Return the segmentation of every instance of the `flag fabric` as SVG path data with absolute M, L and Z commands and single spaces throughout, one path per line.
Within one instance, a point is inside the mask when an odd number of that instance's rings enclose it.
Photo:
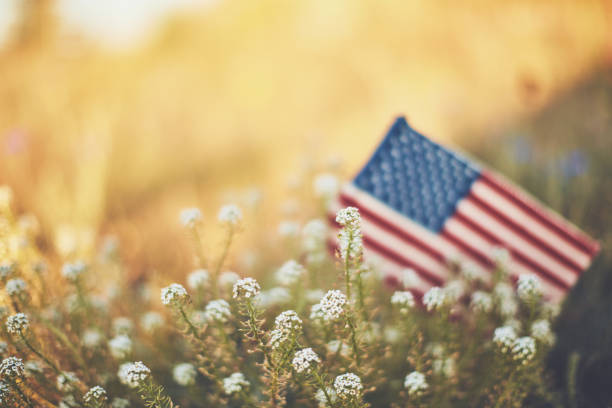
M 369 161 L 352 182 L 343 186 L 334 209 L 350 206 L 358 207 L 361 215 L 365 259 L 377 264 L 385 275 L 399 277 L 401 272 L 407 268 L 413 269 L 417 276 L 412 289 L 422 293 L 433 286 L 441 286 L 450 277 L 449 261 L 459 259 L 485 276 L 494 269 L 495 255 L 503 247 L 510 256 L 508 268 L 514 278 L 521 274 L 536 274 L 541 279 L 546 297 L 559 301 L 589 265 L 599 249 L 598 243 L 577 228 L 500 175 L 430 140 L 410 127 L 404 118 L 399 117 Z

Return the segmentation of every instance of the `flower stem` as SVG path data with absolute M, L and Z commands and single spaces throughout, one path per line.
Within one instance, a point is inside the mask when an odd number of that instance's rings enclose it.
M 35 354 L 48 364 L 57 374 L 62 374 L 61 370 L 46 357 L 40 352 L 36 350 L 24 335 L 22 331 L 19 332 L 21 338 L 29 349 Z

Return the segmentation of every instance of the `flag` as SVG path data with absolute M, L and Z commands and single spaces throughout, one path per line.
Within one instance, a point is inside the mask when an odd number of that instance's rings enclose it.
M 535 274 L 541 279 L 545 294 L 551 300 L 560 300 L 589 265 L 599 249 L 598 243 L 521 189 L 498 174 L 430 140 L 410 127 L 404 118 L 400 117 L 395 122 L 382 142 L 365 166 L 352 181 L 342 188 L 333 210 L 349 206 L 358 207 L 362 218 L 362 228 L 365 260 L 376 263 L 385 275 L 398 277 L 408 267 L 417 273 L 411 288 L 421 293 L 433 286 L 441 286 L 450 276 L 450 261 L 460 259 L 463 265 L 486 276 L 494 270 L 496 254 L 500 254 L 500 248 L 509 255 L 507 268 L 513 279 L 522 274 Z

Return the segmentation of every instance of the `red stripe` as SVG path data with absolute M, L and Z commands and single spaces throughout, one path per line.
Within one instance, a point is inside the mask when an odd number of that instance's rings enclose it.
M 593 241 L 588 237 L 577 231 L 572 230 L 558 222 L 556 222 L 541 209 L 535 205 L 516 194 L 502 183 L 491 173 L 487 171 L 482 171 L 480 179 L 492 188 L 531 215 L 539 220 L 544 224 L 555 231 L 560 237 L 566 240 L 578 249 L 588 253 L 594 256 L 599 250 L 599 244 Z
M 565 290 L 569 289 L 571 286 L 560 279 L 551 271 L 540 264 L 536 261 L 513 248 L 507 248 L 515 259 L 529 268 L 537 271 L 544 277 L 552 283 Z M 466 227 L 480 235 L 490 243 L 498 245 L 504 245 L 503 241 L 498 239 L 479 225 L 478 225 L 460 213 L 455 213 L 454 218 L 463 223 Z
M 446 262 L 445 256 L 434 248 L 419 239 L 413 235 L 398 227 L 376 213 L 361 205 L 353 198 L 342 192 L 340 199 L 343 204 L 349 206 L 354 206 L 358 208 L 362 217 L 375 224 L 382 229 L 396 236 L 411 245 L 428 254 L 435 259 L 442 263 Z
M 482 210 L 518 234 L 532 245 L 545 252 L 562 263 L 578 275 L 582 272 L 582 268 L 570 258 L 556 250 L 541 239 L 524 228 L 481 199 L 470 192 L 466 198 Z
M 428 270 L 414 263 L 407 258 L 373 238 L 363 234 L 363 242 L 364 246 L 376 252 L 387 259 L 389 259 L 399 264 L 413 269 L 421 276 L 429 282 L 435 285 L 441 285 L 444 281 Z M 336 227 L 340 227 L 335 221 L 335 217 L 330 215 L 330 219 Z
M 440 233 L 440 235 L 451 242 L 456 246 L 460 248 L 463 252 L 482 266 L 488 269 L 490 269 L 495 266 L 493 261 L 492 261 L 485 255 L 477 249 L 464 242 L 444 227 Z

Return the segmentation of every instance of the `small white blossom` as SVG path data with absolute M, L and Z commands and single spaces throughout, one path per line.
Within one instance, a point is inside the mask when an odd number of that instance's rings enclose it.
M 188 363 L 177 364 L 173 369 L 173 378 L 176 383 L 182 386 L 190 386 L 195 384 L 195 380 L 197 375 L 197 371 L 193 365 Z
M 454 376 L 456 372 L 456 363 L 455 359 L 451 357 L 445 358 L 440 358 L 433 360 L 432 365 L 433 370 L 435 374 L 446 376 L 444 377 L 450 378 Z
M 240 278 L 238 274 L 232 271 L 224 271 L 226 272 L 222 272 L 219 276 L 219 285 L 223 287 L 232 287 Z
M 27 316 L 23 313 L 18 313 L 8 317 L 6 323 L 6 327 L 8 332 L 12 334 L 17 334 L 21 332 L 26 331 L 29 327 L 29 321 Z
M 73 263 L 65 263 L 62 267 L 61 272 L 63 277 L 70 282 L 76 282 L 85 271 L 87 269 L 87 265 L 82 261 L 77 261 Z
M 112 356 L 117 359 L 125 359 L 132 351 L 132 341 L 128 336 L 124 335 L 119 335 L 112 339 L 108 341 L 109 348 Z
M 26 372 L 26 376 L 31 376 L 35 374 L 43 374 L 44 370 L 42 365 L 40 361 L 34 360 L 28 360 L 24 365 Z
M 219 322 L 223 323 L 227 321 L 231 314 L 230 306 L 228 302 L 222 299 L 216 299 L 218 300 L 213 300 L 208 303 L 205 308 L 204 314 L 207 322 Z
M 27 286 L 26 282 L 19 278 L 15 278 L 17 279 L 11 279 L 6 282 L 5 290 L 6 290 L 7 295 L 12 296 L 19 296 L 26 291 L 27 287 Z
M 302 330 L 302 321 L 295 311 L 289 310 L 283 312 L 276 317 L 274 328 L 271 332 L 270 337 L 270 342 L 272 349 L 277 349 L 298 336 Z
M 404 382 L 404 388 L 406 388 L 409 396 L 413 397 L 417 397 L 422 395 L 428 388 L 428 384 L 426 380 L 425 375 L 417 371 L 413 371 L 406 376 Z
M 317 400 L 319 408 L 327 408 L 330 401 L 332 404 L 336 402 L 337 398 L 337 396 L 334 390 L 330 387 L 326 387 L 325 391 L 322 389 L 318 389 L 316 393 L 315 394 L 315 399 Z M 329 397 L 330 400 L 329 403 L 325 394 L 326 392 Z
M 319 302 L 322 297 L 323 297 L 325 293 L 320 289 L 311 289 L 306 291 L 305 295 L 306 301 L 310 303 Z
M 514 296 L 514 292 L 513 287 L 509 284 L 505 282 L 500 282 L 495 285 L 493 292 L 496 299 L 501 302 L 507 299 L 512 299 Z
M 292 221 L 284 221 L 279 224 L 277 230 L 279 236 L 285 238 L 290 238 L 295 237 L 299 234 L 300 228 L 299 223 Z
M 82 339 L 83 345 L 87 348 L 95 348 L 101 345 L 103 340 L 103 337 L 100 331 L 96 329 L 87 329 L 83 332 Z
M 328 228 L 325 222 L 319 219 L 313 219 L 305 224 L 302 230 L 302 246 L 304 250 L 309 251 L 315 251 L 320 249 L 325 246 L 325 242 L 327 235 Z
M 129 400 L 122 398 L 114 398 L 111 403 L 111 408 L 128 408 L 131 406 Z
M 509 264 L 511 260 L 511 256 L 509 251 L 505 248 L 501 247 L 496 247 L 492 249 L 491 255 L 494 261 L 498 267 L 507 267 Z
M 386 327 L 383 332 L 383 336 L 386 342 L 388 343 L 395 344 L 399 342 L 402 336 L 401 332 L 398 328 L 394 327 Z
M 304 274 L 306 270 L 303 266 L 294 260 L 289 260 L 282 265 L 276 272 L 275 277 L 278 283 L 285 286 L 291 286 L 300 281 L 300 279 Z
M 227 377 L 223 379 L 223 386 L 225 393 L 229 395 L 240 392 L 245 389 L 249 387 L 250 383 L 246 379 L 242 373 L 236 372 Z
M 310 348 L 306 348 L 296 352 L 294 357 L 292 361 L 292 365 L 294 369 L 297 373 L 310 372 L 313 366 L 320 362 L 320 359 L 316 353 Z
M 344 227 L 355 228 L 359 228 L 361 222 L 361 218 L 359 212 L 359 210 L 355 207 L 347 207 L 342 209 L 337 212 L 336 219 L 337 223 Z
M 466 292 L 466 286 L 463 280 L 457 279 L 450 281 L 444 286 L 444 290 L 450 301 L 457 301 L 463 297 Z
M 512 298 L 507 298 L 500 301 L 498 306 L 500 314 L 504 317 L 509 318 L 515 316 L 518 311 L 519 307 L 518 303 Z
M 550 345 L 554 344 L 555 340 L 555 335 L 551 329 L 550 323 L 547 319 L 542 319 L 536 321 L 532 323 L 531 328 L 531 336 L 537 340 L 545 344 Z
M 108 398 L 107 399 L 107 394 L 105 389 L 99 386 L 93 386 L 84 396 L 84 401 L 89 404 L 102 404 L 106 402 Z
M 6 383 L 2 381 L 0 381 L 0 404 L 3 404 L 3 406 L 8 406 L 9 400 L 8 400 L 10 393 L 10 386 Z
M 517 294 L 520 299 L 526 302 L 532 301 L 538 299 L 542 294 L 542 287 L 540 279 L 536 275 L 530 274 L 519 275 L 517 286 Z
M 407 313 L 408 309 L 414 308 L 415 302 L 414 297 L 410 291 L 395 291 L 391 298 L 391 303 L 399 308 L 402 313 Z
M 507 353 L 512 347 L 514 343 L 517 338 L 516 332 L 514 328 L 510 326 L 504 326 L 495 329 L 494 334 L 493 341 L 500 349 L 503 353 Z
M 438 310 L 447 304 L 447 297 L 446 293 L 443 288 L 437 287 L 432 287 L 424 294 L 423 299 L 423 303 L 426 307 L 428 311 Z
M 25 367 L 23 363 L 22 359 L 15 357 L 10 357 L 4 358 L 0 364 L 0 377 L 7 378 L 11 379 L 23 377 L 25 374 Z
M 265 308 L 270 307 L 276 305 L 280 305 L 284 304 L 289 303 L 292 299 L 291 295 L 288 289 L 284 287 L 274 287 L 268 290 L 260 292 L 257 298 L 258 303 L 260 307 Z
M 161 290 L 161 300 L 164 305 L 181 306 L 185 305 L 189 300 L 189 296 L 185 288 L 181 285 L 177 283 L 174 283 L 166 287 Z
M 13 275 L 16 269 L 16 263 L 14 262 L 8 261 L 4 261 L 0 263 L 0 279 L 3 280 L 8 278 Z
M 332 340 L 327 343 L 326 346 L 327 351 L 331 354 L 338 354 L 343 357 L 348 358 L 351 352 L 351 349 L 349 345 L 345 343 L 340 340 Z
M 476 291 L 471 295 L 471 300 L 470 307 L 476 311 L 484 313 L 489 313 L 493 307 L 493 303 L 491 295 L 483 291 Z
M 127 317 L 121 316 L 114 319 L 112 323 L 114 335 L 129 335 L 133 330 L 134 325 L 131 319 Z
M 319 303 L 318 309 L 320 313 L 324 320 L 329 321 L 338 320 L 344 313 L 344 307 L 347 302 L 346 294 L 345 296 L 341 291 L 337 290 L 329 290 L 324 296 Z
M 405 268 L 400 273 L 399 280 L 401 285 L 405 288 L 412 288 L 418 286 L 420 281 L 417 274 L 414 270 L 410 268 Z
M 462 276 L 464 277 L 467 282 L 474 282 L 483 281 L 486 279 L 486 275 L 476 264 L 469 262 L 465 262 L 467 263 L 462 264 L 461 271 Z
M 363 387 L 360 378 L 356 375 L 352 373 L 348 373 L 337 376 L 334 381 L 334 388 L 339 398 L 344 399 L 355 399 L 360 397 Z
M 513 328 L 517 333 L 521 331 L 522 329 L 522 322 L 519 320 L 515 318 L 511 318 L 504 321 L 503 326 L 508 326 Z
M 201 222 L 202 218 L 202 214 L 199 209 L 194 207 L 195 208 L 189 208 L 183 209 L 180 213 L 180 220 L 182 225 L 186 227 L 191 228 L 195 227 L 197 224 Z
M 522 364 L 526 364 L 533 359 L 536 353 L 536 341 L 531 337 L 527 336 L 516 339 L 512 347 L 512 355 L 514 360 L 518 361 Z
M 143 330 L 148 333 L 152 333 L 164 326 L 164 319 L 162 315 L 158 313 L 153 311 L 149 311 L 143 315 L 140 321 L 140 324 Z
M 135 388 L 145 381 L 149 377 L 151 373 L 149 368 L 141 362 L 138 362 L 121 364 L 118 375 L 122 383 L 127 385 L 131 388 Z
M 240 208 L 236 205 L 232 204 L 222 206 L 218 214 L 218 220 L 223 223 L 230 226 L 237 226 L 241 222 L 242 218 L 242 212 Z
M 246 277 L 248 278 L 241 279 L 236 282 L 233 287 L 233 299 L 250 299 L 255 297 L 260 292 L 261 288 L 258 282 L 254 278 Z
M 75 390 L 76 386 L 79 382 L 79 380 L 75 373 L 65 371 L 58 375 L 56 381 L 56 385 L 59 391 L 63 393 L 69 393 Z
M 199 290 L 205 288 L 208 284 L 210 279 L 209 272 L 205 269 L 196 269 L 188 275 L 187 280 L 187 286 L 193 290 Z
M 322 198 L 329 199 L 333 197 L 338 192 L 339 188 L 339 182 L 336 176 L 332 174 L 325 173 L 317 176 L 314 180 L 313 184 L 315 195 Z

